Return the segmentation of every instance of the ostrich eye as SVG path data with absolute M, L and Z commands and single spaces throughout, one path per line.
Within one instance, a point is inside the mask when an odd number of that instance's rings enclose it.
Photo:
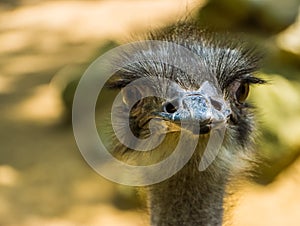
M 241 83 L 237 90 L 235 94 L 237 101 L 241 103 L 245 101 L 247 99 L 249 92 L 249 84 L 247 83 Z
M 164 102 L 163 109 L 166 113 L 170 113 L 171 114 L 176 112 L 177 110 L 176 106 L 175 106 L 170 102 L 166 102 L 165 104 Z

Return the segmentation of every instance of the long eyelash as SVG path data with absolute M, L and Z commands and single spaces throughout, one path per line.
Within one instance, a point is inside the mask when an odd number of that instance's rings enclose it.
M 227 82 L 225 85 L 225 88 L 227 88 L 233 83 L 237 81 L 240 81 L 242 83 L 247 83 L 251 85 L 252 84 L 264 84 L 269 83 L 265 80 L 254 76 L 243 76 L 245 77 L 235 76 L 237 77 L 233 77 L 229 80 Z
M 267 81 L 263 79 L 252 76 L 248 76 L 246 77 L 245 77 L 241 79 L 242 81 L 242 82 L 250 84 L 263 84 L 267 83 Z

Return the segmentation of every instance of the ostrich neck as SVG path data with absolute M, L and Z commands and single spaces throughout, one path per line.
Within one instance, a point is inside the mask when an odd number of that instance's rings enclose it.
M 172 177 L 165 181 L 155 185 L 149 188 L 149 204 L 151 215 L 151 225 L 154 226 L 205 226 L 211 226 L 222 225 L 223 211 L 223 197 L 225 192 L 226 176 L 222 170 L 219 170 L 213 165 L 203 172 L 199 172 L 194 164 L 188 163 L 182 170 Z

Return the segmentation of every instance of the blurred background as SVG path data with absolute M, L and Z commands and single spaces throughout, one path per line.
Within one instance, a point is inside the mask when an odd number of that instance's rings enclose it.
M 243 32 L 265 48 L 266 55 L 264 65 L 258 75 L 270 81 L 265 87 L 260 86 L 252 90 L 251 99 L 258 107 L 261 136 L 257 149 L 266 159 L 260 167 L 257 178 L 242 189 L 243 195 L 233 215 L 235 225 L 250 226 L 279 226 L 283 225 L 296 226 L 300 225 L 300 157 L 300 21 L 299 0 L 149 0 L 103 0 L 97 1 L 75 0 L 0 0 L 0 225 L 7 226 L 15 225 L 22 226 L 48 225 L 69 226 L 79 225 L 140 226 L 148 225 L 144 201 L 137 198 L 134 188 L 118 185 L 106 180 L 93 171 L 84 160 L 77 149 L 72 131 L 71 114 L 72 99 L 79 78 L 91 62 L 106 51 L 118 45 L 132 40 L 133 35 L 141 34 L 150 28 L 157 28 L 174 22 L 189 15 L 203 25 L 219 30 Z M 103 106 L 98 109 L 100 117 L 105 110 Z

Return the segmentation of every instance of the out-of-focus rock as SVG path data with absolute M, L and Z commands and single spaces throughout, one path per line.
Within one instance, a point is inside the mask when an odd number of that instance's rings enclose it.
M 261 113 L 261 118 L 266 130 L 270 133 L 276 135 L 280 143 L 287 147 L 293 147 L 300 146 L 300 83 L 296 81 L 292 82 L 280 76 L 276 75 L 270 75 L 266 78 L 270 80 L 270 84 L 262 88 L 254 88 L 255 90 L 253 93 L 253 99 L 257 106 L 259 106 Z
M 250 31 L 259 32 L 259 33 L 268 35 L 275 34 L 283 30 L 295 21 L 295 20 L 300 2 L 296 0 L 276 1 L 278 0 L 210 0 L 207 5 L 200 10 L 198 19 L 201 24 L 220 30 L 227 30 Z
M 258 147 L 258 151 L 268 160 L 269 164 L 265 164 L 261 166 L 262 175 L 259 179 L 260 182 L 265 183 L 272 181 L 279 172 L 293 162 L 300 153 L 300 82 L 294 81 L 293 82 L 286 79 L 279 75 L 261 75 L 269 81 L 269 85 L 265 85 L 264 87 L 255 87 L 252 92 L 251 99 L 258 108 L 258 114 L 260 125 L 260 132 L 262 133 L 260 147 Z

